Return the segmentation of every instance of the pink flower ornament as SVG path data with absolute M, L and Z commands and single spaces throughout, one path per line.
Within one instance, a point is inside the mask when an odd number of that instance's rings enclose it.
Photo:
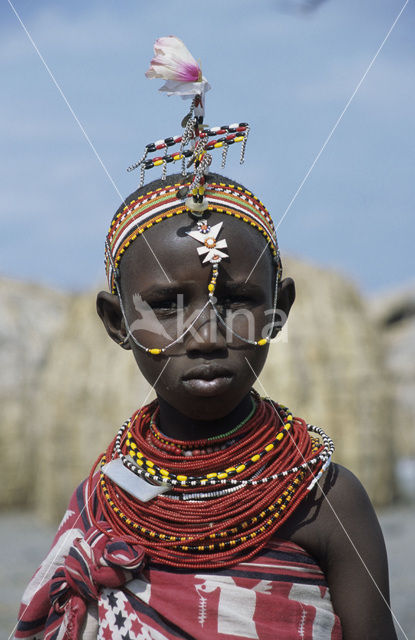
M 210 89 L 210 85 L 203 76 L 201 68 L 182 41 L 178 38 L 174 36 L 161 37 L 157 39 L 154 45 L 154 51 L 155 55 L 150 63 L 150 67 L 145 74 L 147 78 L 159 78 L 166 81 L 159 91 L 165 91 L 169 95 L 180 95 L 184 98 L 193 96 L 198 94 L 203 95 L 206 91 Z

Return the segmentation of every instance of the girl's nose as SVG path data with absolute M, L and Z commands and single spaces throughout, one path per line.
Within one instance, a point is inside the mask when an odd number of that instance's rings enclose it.
M 188 332 L 188 336 L 185 340 L 187 352 L 202 353 L 211 353 L 217 351 L 226 351 L 226 341 L 225 336 L 218 321 L 215 312 L 209 303 L 203 311 L 195 323 Z

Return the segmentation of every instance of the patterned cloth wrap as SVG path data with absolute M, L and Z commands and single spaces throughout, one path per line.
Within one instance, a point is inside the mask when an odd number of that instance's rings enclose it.
M 340 621 L 333 611 L 325 577 L 313 558 L 295 543 L 273 539 L 264 550 L 250 561 L 222 570 L 181 570 L 150 563 L 144 564 L 144 550 L 130 541 L 112 539 L 91 526 L 90 514 L 92 509 L 99 520 L 103 516 L 95 499 L 91 505 L 86 502 L 86 481 L 75 491 L 49 553 L 30 582 L 23 596 L 15 638 L 29 640 L 227 640 L 250 638 L 263 640 L 342 640 Z
M 102 588 L 107 587 L 113 588 L 121 586 L 140 574 L 145 555 L 142 547 L 135 543 L 133 538 L 120 539 L 111 535 L 111 528 L 105 521 L 101 522 L 104 533 L 93 526 L 88 517 L 89 510 L 84 493 L 86 481 L 73 495 L 68 509 L 60 525 L 51 550 L 29 584 L 23 596 L 15 638 L 23 638 L 53 640 L 60 638 L 69 640 L 82 638 L 82 631 L 86 622 L 88 603 L 98 602 Z

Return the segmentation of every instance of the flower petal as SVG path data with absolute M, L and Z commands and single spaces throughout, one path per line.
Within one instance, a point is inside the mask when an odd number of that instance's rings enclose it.
M 180 95 L 184 98 L 198 94 L 203 94 L 211 88 L 204 76 L 201 82 L 178 82 L 174 80 L 167 80 L 166 82 L 159 90 L 167 93 L 167 95 Z
M 151 60 L 150 67 L 145 75 L 149 78 L 159 78 L 167 80 L 173 80 L 177 82 L 188 82 L 192 83 L 201 80 L 202 76 L 200 67 L 181 40 L 174 36 L 157 38 L 154 47 L 155 57 Z

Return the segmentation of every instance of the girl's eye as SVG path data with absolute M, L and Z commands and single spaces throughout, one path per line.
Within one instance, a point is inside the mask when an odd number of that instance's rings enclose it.
M 172 299 L 170 300 L 163 300 L 150 302 L 149 304 L 152 309 L 155 313 L 165 314 L 174 313 L 178 310 L 178 304 L 176 299 Z
M 247 296 L 234 294 L 236 295 L 227 296 L 219 299 L 217 305 L 226 309 L 245 308 L 253 305 L 253 301 Z

